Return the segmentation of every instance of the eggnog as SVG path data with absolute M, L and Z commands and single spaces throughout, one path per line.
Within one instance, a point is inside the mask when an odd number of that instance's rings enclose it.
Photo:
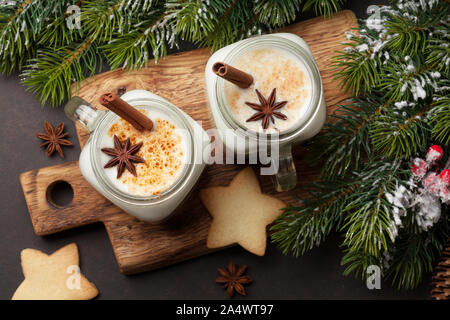
M 141 112 L 145 114 L 153 121 L 154 127 L 152 131 L 145 130 L 141 132 L 135 129 L 130 123 L 119 117 L 106 129 L 99 144 L 100 148 L 114 148 L 113 138 L 115 134 L 123 144 L 128 137 L 132 145 L 142 142 L 144 144 L 135 155 L 144 159 L 146 163 L 134 163 L 136 170 L 137 176 L 135 176 L 126 169 L 118 180 L 117 177 L 117 166 L 109 168 L 103 168 L 110 183 L 123 192 L 135 196 L 152 196 L 160 194 L 168 189 L 175 184 L 182 174 L 187 162 L 188 150 L 188 133 L 181 129 L 177 121 L 171 119 L 159 109 L 148 107 L 135 107 Z M 105 164 L 112 158 L 106 154 L 100 151 L 99 155 L 101 164 Z
M 312 80 L 303 62 L 295 56 L 289 51 L 274 47 L 268 47 L 264 48 L 256 48 L 243 53 L 232 62 L 232 66 L 253 76 L 254 82 L 249 88 L 243 89 L 229 82 L 225 82 L 225 95 L 226 103 L 234 119 L 243 127 L 256 132 L 273 133 L 277 132 L 282 133 L 296 126 L 305 114 L 312 98 Z M 274 117 L 274 122 L 271 120 L 267 129 L 262 129 L 261 120 L 253 121 L 246 121 L 253 115 L 258 112 L 245 104 L 248 102 L 260 104 L 255 88 L 267 99 L 274 88 L 276 89 L 276 102 L 287 101 L 286 105 L 276 111 L 281 113 L 286 116 L 285 120 Z

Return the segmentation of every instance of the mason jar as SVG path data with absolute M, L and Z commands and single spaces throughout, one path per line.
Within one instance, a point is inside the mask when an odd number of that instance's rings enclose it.
M 185 136 L 185 156 L 186 162 L 180 175 L 172 185 L 161 193 L 154 195 L 133 195 L 118 187 L 107 175 L 104 168 L 106 155 L 101 151 L 102 138 L 106 135 L 108 130 L 120 117 L 109 110 L 98 110 L 79 97 L 73 97 L 65 107 L 66 115 L 75 121 L 79 121 L 90 130 L 90 137 L 80 154 L 79 165 L 83 177 L 99 192 L 106 198 L 126 212 L 142 220 L 152 222 L 165 219 L 179 207 L 195 185 L 205 167 L 206 163 L 203 159 L 203 154 L 209 154 L 210 146 L 210 139 L 202 127 L 183 111 L 164 99 L 154 94 L 144 90 L 132 90 L 120 97 L 134 107 L 140 109 L 149 109 L 165 115 L 180 129 Z
M 302 38 L 290 33 L 277 33 L 268 35 L 259 36 L 240 41 L 223 48 L 214 53 L 208 61 L 205 71 L 205 75 L 208 103 L 217 128 L 219 137 L 227 149 L 238 155 L 260 155 L 260 145 L 270 145 L 269 152 L 270 163 L 275 169 L 273 176 L 274 185 L 277 191 L 285 191 L 294 188 L 297 183 L 296 171 L 292 155 L 292 147 L 296 144 L 315 136 L 321 129 L 325 121 L 326 113 L 321 77 L 310 48 Z M 240 57 L 253 50 L 267 48 L 274 49 L 285 52 L 302 64 L 310 80 L 310 101 L 305 105 L 301 119 L 291 127 L 283 131 L 266 133 L 261 131 L 249 130 L 248 126 L 237 120 L 231 111 L 225 95 L 225 86 L 230 84 L 222 78 L 217 76 L 212 70 L 215 63 L 220 62 L 233 66 Z M 247 72 L 244 68 L 240 70 Z

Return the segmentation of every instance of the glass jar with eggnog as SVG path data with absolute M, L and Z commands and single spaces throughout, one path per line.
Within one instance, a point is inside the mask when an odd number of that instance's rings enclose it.
M 262 170 L 262 174 L 273 174 L 275 187 L 279 192 L 294 188 L 297 182 L 296 171 L 291 152 L 293 145 L 311 138 L 320 131 L 325 121 L 326 111 L 321 78 L 310 48 L 303 39 L 287 32 L 256 37 L 240 41 L 219 50 L 208 61 L 205 74 L 208 101 L 219 135 L 226 148 L 239 156 L 246 155 L 261 162 L 262 147 L 268 150 L 268 162 L 263 164 L 270 164 L 270 170 Z
M 65 107 L 66 114 L 71 118 L 80 122 L 87 126 L 91 133 L 90 137 L 80 155 L 79 165 L 82 175 L 97 191 L 126 212 L 142 220 L 151 222 L 161 220 L 169 216 L 182 202 L 194 187 L 206 164 L 203 158 L 203 151 L 209 152 L 210 142 L 208 135 L 196 122 L 181 110 L 161 97 L 144 90 L 132 90 L 120 97 L 125 102 L 150 119 L 152 130 L 139 130 L 131 123 L 112 111 L 97 110 L 79 97 L 72 98 Z

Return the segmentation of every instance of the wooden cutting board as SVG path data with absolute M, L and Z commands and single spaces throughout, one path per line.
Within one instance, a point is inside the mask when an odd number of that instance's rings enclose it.
M 138 273 L 165 266 L 211 252 L 205 245 L 211 218 L 195 193 L 180 213 L 161 223 L 148 223 L 140 221 L 125 213 L 97 193 L 83 178 L 78 167 L 78 162 L 68 162 L 60 165 L 35 170 L 23 173 L 20 178 L 34 229 L 37 235 L 45 235 L 96 222 L 103 222 L 107 231 L 121 272 L 128 274 Z M 193 51 L 174 54 L 163 59 L 156 65 L 150 60 L 148 69 L 130 72 L 119 70 L 102 73 L 81 83 L 78 89 L 73 87 L 72 92 L 99 108 L 98 97 L 103 93 L 112 91 L 120 94 L 133 89 L 144 89 L 155 93 L 165 98 L 185 111 L 195 120 L 201 120 L 205 129 L 213 128 L 214 124 L 207 108 L 204 81 L 204 69 L 210 54 L 209 49 L 199 49 Z M 288 26 L 280 31 L 293 33 L 301 36 L 311 47 L 322 77 L 328 114 L 333 112 L 336 104 L 348 97 L 340 88 L 338 82 L 334 80 L 331 59 L 337 51 L 342 49 L 342 42 L 345 38 L 344 32 L 357 27 L 355 15 L 350 11 L 342 11 L 330 18 L 316 18 Z M 278 194 L 273 188 L 270 177 L 259 177 L 263 192 L 273 194 L 288 203 L 293 203 L 293 195 L 298 195 L 303 184 L 316 178 L 317 171 L 308 167 L 303 160 L 304 154 L 301 147 L 296 147 L 294 154 L 299 182 L 296 190 Z M 207 167 L 199 182 L 199 188 L 220 185 L 227 185 L 242 166 L 215 164 Z M 49 196 L 52 185 L 58 181 L 66 181 L 72 186 L 74 193 L 73 201 L 66 206 L 60 207 L 54 204 Z M 77 131 L 81 146 L 85 145 L 90 133 L 77 123 Z

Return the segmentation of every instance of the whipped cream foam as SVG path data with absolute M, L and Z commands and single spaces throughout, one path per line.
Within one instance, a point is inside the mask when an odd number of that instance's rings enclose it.
M 254 79 L 253 85 L 246 89 L 242 89 L 228 82 L 225 83 L 225 98 L 230 111 L 236 121 L 240 123 L 243 127 L 256 132 L 273 133 L 277 132 L 281 133 L 288 130 L 296 125 L 302 118 L 306 112 L 312 97 L 312 80 L 307 69 L 301 60 L 288 51 L 277 48 L 258 48 L 247 51 L 238 57 L 232 62 L 232 66 L 252 75 Z M 244 104 L 247 102 L 260 103 L 255 90 L 257 88 L 266 99 L 275 87 L 277 91 L 276 98 L 276 102 L 285 101 L 289 101 L 286 105 L 277 111 L 282 113 L 288 116 L 286 120 L 275 118 L 275 124 L 271 120 L 267 129 L 263 130 L 260 120 L 256 121 L 246 122 L 257 111 Z
M 146 106 L 144 107 L 136 107 L 139 111 L 147 115 L 154 122 L 154 130 L 141 132 L 137 130 L 128 122 L 118 117 L 106 131 L 101 138 L 100 148 L 114 148 L 113 137 L 115 134 L 123 144 L 128 137 L 132 145 L 142 141 L 143 145 L 136 155 L 145 159 L 145 163 L 134 163 L 138 177 L 133 176 L 126 168 L 120 179 L 116 179 L 117 173 L 117 166 L 110 168 L 103 169 L 109 181 L 119 190 L 130 195 L 137 196 L 152 196 L 157 195 L 167 190 L 179 179 L 182 174 L 188 158 L 188 145 L 189 133 L 185 130 L 181 129 L 177 121 L 170 119 L 168 115 L 158 109 Z M 112 158 L 100 151 L 100 162 L 103 166 Z

